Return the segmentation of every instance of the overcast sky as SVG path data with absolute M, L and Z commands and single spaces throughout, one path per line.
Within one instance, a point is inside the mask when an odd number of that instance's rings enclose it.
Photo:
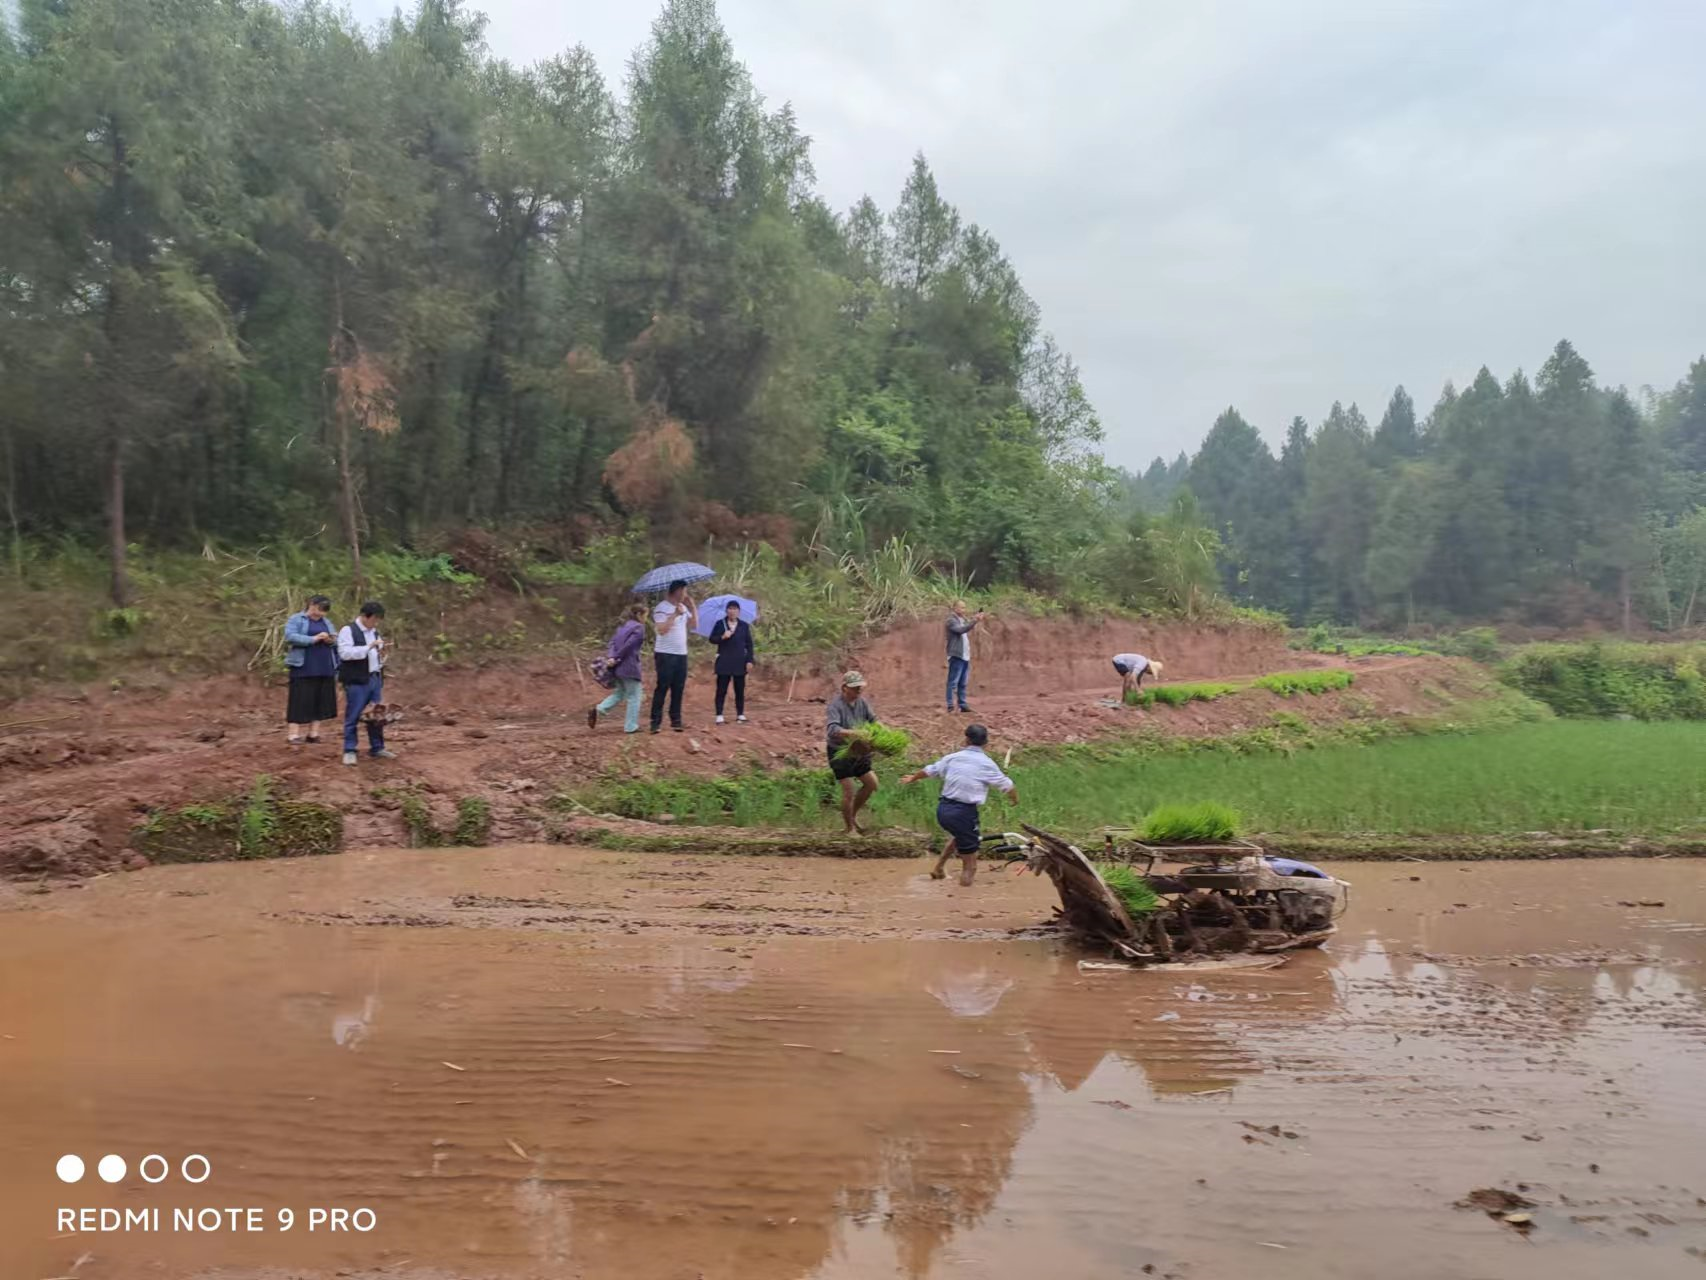
M 998 237 L 1061 343 L 1077 357 L 1107 430 L 1108 459 L 1131 467 L 1196 446 L 1219 410 L 1233 403 L 1275 443 L 1294 414 L 1318 423 L 1334 399 L 1355 400 L 1377 421 L 1394 384 L 1404 382 L 1425 412 L 1448 377 L 1463 385 L 1483 362 L 1502 378 L 1520 365 L 1533 373 L 1558 337 L 1570 337 L 1606 384 L 1671 386 L 1706 346 L 1706 0 L 1051 0 L 721 0 L 723 22 L 767 100 L 792 100 L 813 143 L 820 192 L 843 210 L 866 191 L 891 208 L 915 150 L 925 151 L 946 197 Z M 646 0 L 593 4 L 540 0 L 471 0 L 489 15 L 492 52 L 522 64 L 584 42 L 618 87 L 658 8 Z M 350 0 L 364 21 L 390 14 L 390 0 Z

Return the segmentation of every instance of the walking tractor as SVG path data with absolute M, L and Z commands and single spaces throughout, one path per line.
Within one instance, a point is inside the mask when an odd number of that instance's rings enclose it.
M 1350 885 L 1304 862 L 1268 855 L 1258 844 L 1237 838 L 1218 843 L 1147 843 L 1112 829 L 1106 835 L 1100 864 L 1093 863 L 1078 847 L 1028 824 L 1022 832 L 988 837 L 989 851 L 1051 880 L 1061 900 L 1057 918 L 1071 933 L 1090 944 L 1106 946 L 1127 963 L 1142 965 L 1193 962 L 1239 955 L 1266 955 L 1320 946 L 1335 930 L 1350 901 Z

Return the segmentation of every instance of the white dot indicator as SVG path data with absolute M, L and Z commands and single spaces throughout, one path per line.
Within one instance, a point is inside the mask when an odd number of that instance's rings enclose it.
M 97 1171 L 101 1179 L 109 1184 L 120 1182 L 127 1174 L 127 1164 L 123 1157 L 116 1154 L 108 1154 L 99 1161 Z
M 61 1157 L 56 1164 L 56 1173 L 61 1181 L 68 1184 L 80 1181 L 84 1175 L 85 1167 L 83 1160 L 75 1154 L 68 1154 Z

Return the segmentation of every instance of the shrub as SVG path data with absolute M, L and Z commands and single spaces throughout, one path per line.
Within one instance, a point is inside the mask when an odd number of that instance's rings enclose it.
M 1490 626 L 1469 628 L 1442 638 L 1438 643 L 1439 651 L 1449 656 L 1462 657 L 1488 664 L 1496 663 L 1501 658 L 1502 648 L 1496 631 Z
M 1215 802 L 1199 802 L 1191 804 L 1163 804 L 1150 811 L 1139 825 L 1140 839 L 1148 843 L 1217 843 L 1235 838 L 1238 833 L 1239 815 L 1230 808 Z
M 457 804 L 457 821 L 450 841 L 456 846 L 477 847 L 486 845 L 489 841 L 491 825 L 490 802 L 478 797 L 465 797 Z
M 239 817 L 237 835 L 236 854 L 237 858 L 259 858 L 268 856 L 276 830 L 276 817 L 271 792 L 272 788 L 271 779 L 263 774 L 256 778 L 247 802 Z
M 1500 679 L 1566 716 L 1583 717 L 1625 716 L 1643 720 L 1680 719 L 1706 719 L 1706 681 L 1700 670 L 1706 659 L 1706 646 L 1691 644 L 1649 645 L 1630 643 L 1608 644 L 1562 644 L 1531 645 L 1517 652 L 1500 670 Z
M 191 804 L 178 809 L 156 812 L 130 833 L 133 846 L 154 862 L 165 863 L 288 857 L 338 853 L 342 847 L 342 813 L 327 806 L 279 797 L 272 779 L 258 776 L 249 792 L 219 802 Z

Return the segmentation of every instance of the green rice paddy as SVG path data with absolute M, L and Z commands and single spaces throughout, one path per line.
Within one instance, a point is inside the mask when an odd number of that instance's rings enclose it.
M 1706 832 L 1706 727 L 1689 723 L 1556 720 L 1485 733 L 1400 736 L 1370 743 L 1244 753 L 1210 749 L 1160 755 L 1152 750 L 1039 751 L 1015 755 L 1010 770 L 1024 802 L 1012 815 L 993 792 L 983 820 L 986 831 L 1010 827 L 1019 819 L 1072 833 L 1136 821 L 1159 805 L 1213 801 L 1234 808 L 1251 834 L 1511 835 L 1534 831 L 1566 833 L 1607 829 L 1632 836 Z M 595 802 L 628 816 L 647 817 L 670 811 L 680 821 L 816 827 L 834 824 L 834 792 L 827 770 L 803 770 L 738 779 L 631 781 L 604 791 Z M 931 782 L 899 787 L 897 761 L 869 809 L 876 822 L 931 830 L 938 787 Z M 991 753 L 1005 749 L 997 737 Z

